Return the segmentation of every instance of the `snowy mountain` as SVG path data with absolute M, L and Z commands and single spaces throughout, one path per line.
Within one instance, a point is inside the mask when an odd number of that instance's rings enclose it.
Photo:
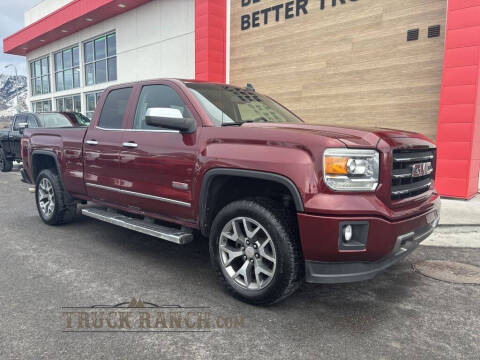
M 27 78 L 21 75 L 17 77 L 0 74 L 0 118 L 9 118 L 17 113 L 16 90 L 18 88 L 19 107 L 20 111 L 26 111 L 27 109 L 26 103 L 27 91 Z

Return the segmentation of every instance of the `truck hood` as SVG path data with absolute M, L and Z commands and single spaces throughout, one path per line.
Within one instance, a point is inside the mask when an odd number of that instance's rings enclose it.
M 390 144 L 395 144 L 401 142 L 401 138 L 415 138 L 432 142 L 424 136 L 420 134 L 406 131 L 382 128 L 340 127 L 309 124 L 296 124 L 290 123 L 286 124 L 272 123 L 248 123 L 241 126 L 244 127 L 252 127 L 266 129 L 274 129 L 278 131 L 301 133 L 317 134 L 321 136 L 334 139 L 344 143 L 346 147 L 376 148 L 381 139 Z

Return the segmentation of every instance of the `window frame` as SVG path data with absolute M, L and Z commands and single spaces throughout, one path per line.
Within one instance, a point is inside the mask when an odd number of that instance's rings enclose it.
M 52 100 L 49 98 L 47 99 L 32 101 L 31 100 L 31 104 L 32 112 L 34 113 L 51 112 L 52 110 Z M 49 110 L 44 111 L 43 108 L 46 102 L 47 103 L 49 104 Z M 39 104 L 42 103 L 42 111 L 37 111 L 37 105 Z
M 117 48 L 117 35 L 116 31 L 112 31 L 106 33 L 102 35 L 97 36 L 82 43 L 83 59 L 83 66 L 84 74 L 83 79 L 85 87 L 101 84 L 113 82 L 118 80 L 118 71 Z M 104 57 L 97 59 L 96 54 L 95 42 L 103 38 L 104 38 L 105 52 Z M 97 63 L 103 62 L 101 61 L 105 61 L 105 81 L 97 82 Z M 113 55 L 109 55 L 108 37 L 115 36 L 115 51 Z M 113 58 L 115 62 L 115 78 L 110 80 L 109 71 L 109 63 Z M 92 60 L 87 60 L 87 53 L 86 48 L 88 44 L 92 44 L 93 57 Z M 86 69 L 91 66 L 92 68 L 93 80 L 92 84 L 88 82 L 88 77 L 89 73 Z
M 57 97 L 55 99 L 56 112 L 77 112 L 81 113 L 82 112 L 81 105 L 81 93 L 76 94 L 69 95 Z M 70 99 L 68 98 L 72 99 L 72 110 L 70 111 L 65 109 L 65 99 Z M 75 107 L 75 99 L 77 96 L 80 101 L 80 109 L 77 110 Z M 61 111 L 58 106 L 58 102 L 60 100 L 63 102 L 62 109 Z
M 30 92 L 32 97 L 42 95 L 48 94 L 52 92 L 51 79 L 50 80 L 51 74 L 51 67 L 50 54 L 48 54 L 31 60 L 29 63 L 30 79 L 29 77 L 31 90 Z M 43 81 L 45 77 L 48 79 L 48 91 L 44 91 L 44 85 Z M 47 72 L 45 75 L 43 72 L 44 69 L 42 63 L 45 59 L 47 62 Z M 38 79 L 40 82 L 40 92 L 36 93 L 36 83 Z M 37 74 L 37 62 L 39 66 L 40 75 Z
M 53 67 L 54 80 L 55 88 L 55 92 L 68 91 L 81 88 L 82 86 L 81 66 L 82 58 L 81 60 L 80 44 L 77 43 L 52 53 L 53 61 L 52 63 Z M 72 72 L 72 87 L 68 89 L 65 88 L 65 72 L 70 71 Z M 71 66 L 66 68 L 64 65 L 64 52 L 71 50 L 71 55 L 72 59 Z M 62 64 L 62 68 L 59 70 L 57 70 L 57 55 L 61 53 Z M 74 59 L 73 55 L 75 47 L 78 51 L 78 64 L 74 66 Z M 59 89 L 57 79 L 57 74 L 62 74 L 62 89 Z M 75 69 L 78 69 L 78 86 L 75 86 Z

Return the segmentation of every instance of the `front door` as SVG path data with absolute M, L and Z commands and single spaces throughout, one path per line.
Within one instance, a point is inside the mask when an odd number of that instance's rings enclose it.
M 121 205 L 121 198 L 117 189 L 121 186 L 121 171 L 119 165 L 119 154 L 122 148 L 122 134 L 129 102 L 132 94 L 132 87 L 112 89 L 106 97 L 104 103 L 100 102 L 101 110 L 100 116 L 97 116 L 97 122 L 94 126 L 90 126 L 85 137 L 83 150 L 84 158 L 84 177 L 88 195 L 92 198 L 106 202 Z
M 122 175 L 122 189 L 129 192 L 130 200 L 144 211 L 156 214 L 167 220 L 193 221 L 192 194 L 192 183 L 197 155 L 198 143 L 198 131 L 193 134 L 183 134 L 178 131 L 164 129 L 147 125 L 145 119 L 147 108 L 171 108 L 180 110 L 185 118 L 193 116 L 181 95 L 173 88 L 166 84 L 143 85 L 140 92 L 138 103 L 129 125 L 130 129 L 124 132 L 122 142 L 122 149 L 120 153 L 120 164 Z

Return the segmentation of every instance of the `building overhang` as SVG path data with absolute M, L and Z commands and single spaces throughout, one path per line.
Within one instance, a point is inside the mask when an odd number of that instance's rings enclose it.
M 46 16 L 8 37 L 3 40 L 3 45 L 4 53 L 24 56 L 30 52 L 47 44 L 51 43 L 83 29 L 130 10 L 131 10 L 152 0 L 74 0 L 54 12 Z

